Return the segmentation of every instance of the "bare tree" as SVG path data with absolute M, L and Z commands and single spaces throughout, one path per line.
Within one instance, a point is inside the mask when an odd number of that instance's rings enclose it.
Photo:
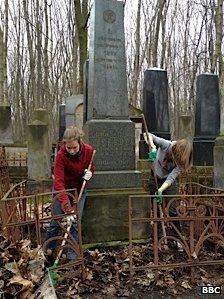
M 78 0 L 74 0 L 75 12 L 76 26 L 78 34 L 79 48 L 79 89 L 78 87 L 80 94 L 83 90 L 83 65 L 87 58 L 87 29 L 85 25 L 86 25 L 88 14 L 88 0 Z
M 135 43 L 135 56 L 134 61 L 133 80 L 133 86 L 132 103 L 136 108 L 137 106 L 137 100 L 138 94 L 137 96 L 138 90 L 138 82 L 140 67 L 140 19 L 141 13 L 140 15 L 141 9 L 141 0 L 138 0 L 138 5 L 136 22 L 136 26 Z

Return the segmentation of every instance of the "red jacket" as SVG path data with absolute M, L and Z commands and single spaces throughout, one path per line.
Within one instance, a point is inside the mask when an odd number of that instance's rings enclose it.
M 73 156 L 69 154 L 63 144 L 57 155 L 55 160 L 54 171 L 54 187 L 55 191 L 65 190 L 68 189 L 77 188 L 78 194 L 80 190 L 83 182 L 84 170 L 88 168 L 92 156 L 93 150 L 92 145 L 81 143 L 81 147 L 79 152 Z M 59 199 L 61 202 L 67 200 L 67 195 L 61 195 Z M 92 163 L 91 171 L 94 173 L 96 167 Z

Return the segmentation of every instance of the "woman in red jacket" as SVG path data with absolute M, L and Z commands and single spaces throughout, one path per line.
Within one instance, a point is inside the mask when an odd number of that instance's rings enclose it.
M 87 170 L 93 153 L 93 149 L 91 145 L 82 143 L 83 131 L 74 126 L 71 126 L 66 129 L 64 133 L 62 145 L 56 156 L 54 170 L 53 190 L 58 191 L 76 188 L 78 193 L 79 193 L 82 186 L 83 180 L 90 180 L 96 167 L 92 164 L 91 171 Z M 60 195 L 55 196 L 52 208 L 52 214 L 56 215 L 73 212 L 74 208 L 72 204 L 72 199 L 65 193 L 61 193 Z M 57 220 L 52 220 L 47 232 L 47 240 L 58 235 L 59 233 L 59 226 Z M 85 188 L 79 203 L 79 207 L 80 218 L 82 216 L 86 195 L 86 191 Z M 48 255 L 49 253 L 50 255 L 57 245 L 55 241 L 50 241 L 46 247 Z M 78 237 L 77 224 L 73 224 L 70 231 L 75 240 L 78 241 Z M 76 251 L 69 249 L 66 257 L 70 260 L 75 260 L 77 257 Z

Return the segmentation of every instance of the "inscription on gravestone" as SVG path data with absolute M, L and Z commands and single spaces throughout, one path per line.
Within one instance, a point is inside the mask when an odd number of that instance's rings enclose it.
M 95 5 L 96 8 L 92 13 L 90 25 L 91 26 L 90 39 L 89 70 L 88 100 L 87 119 L 89 120 L 94 118 L 98 119 L 107 118 L 128 118 L 128 110 L 127 87 L 126 75 L 125 52 L 124 34 L 123 29 L 123 10 L 120 8 L 121 2 L 96 0 Z

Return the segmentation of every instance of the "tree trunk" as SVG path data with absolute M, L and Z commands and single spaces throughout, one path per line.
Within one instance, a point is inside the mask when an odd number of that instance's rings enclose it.
M 136 30 L 135 49 L 135 57 L 134 61 L 133 80 L 133 89 L 132 102 L 133 106 L 137 107 L 138 87 L 139 71 L 140 71 L 139 67 L 140 57 L 140 18 L 141 4 L 141 0 L 138 0 L 138 6 L 136 22 Z
M 77 92 L 82 93 L 83 91 L 83 65 L 87 58 L 87 30 L 84 26 L 86 22 L 88 15 L 88 0 L 82 0 L 82 4 L 81 5 L 81 0 L 74 0 L 75 12 L 76 26 L 78 35 L 79 47 L 79 85 L 78 87 L 79 91 Z
M 215 51 L 214 56 L 212 62 L 212 69 L 211 67 L 212 72 L 215 72 L 216 68 L 218 70 L 220 77 L 221 75 L 223 60 L 221 46 L 222 48 L 223 29 L 223 0 L 218 0 L 218 1 L 215 12 L 215 26 L 216 34 Z
M 160 26 L 162 18 L 163 9 L 166 2 L 166 0 L 158 0 L 158 10 L 156 24 L 155 33 L 153 43 L 152 61 L 152 63 L 153 67 L 157 67 L 158 55 L 157 50 L 158 52 L 158 46 L 159 36 Z

